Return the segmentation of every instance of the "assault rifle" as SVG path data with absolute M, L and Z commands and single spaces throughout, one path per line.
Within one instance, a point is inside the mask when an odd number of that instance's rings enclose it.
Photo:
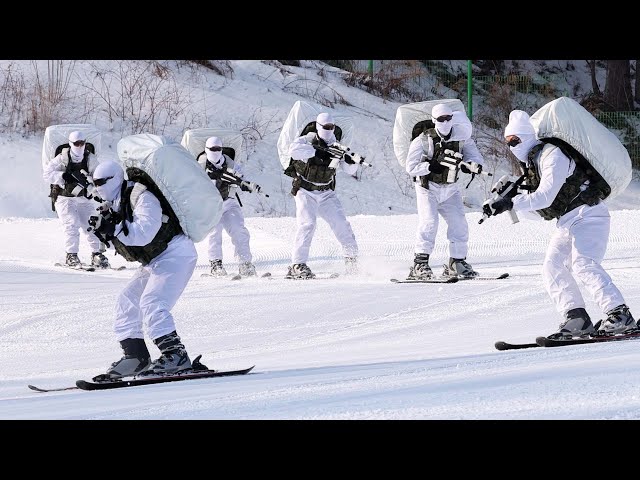
M 350 148 L 344 145 L 337 142 L 335 142 L 327 147 L 323 147 L 319 145 L 311 145 L 317 150 L 327 152 L 334 158 L 328 167 L 336 168 L 340 159 L 341 159 L 347 154 L 356 164 L 360 164 L 366 166 L 371 167 L 372 165 L 364 161 L 365 157 L 351 151 Z
M 463 161 L 463 154 L 449 149 L 444 149 L 445 158 L 439 163 L 449 169 L 447 180 L 448 183 L 454 183 L 457 179 L 458 171 L 461 165 L 464 165 L 473 175 L 480 174 L 492 176 L 492 173 L 483 171 L 482 166 L 474 162 L 471 163 Z
M 483 203 L 483 207 L 502 198 L 512 198 L 518 194 L 518 189 L 527 177 L 525 173 L 513 182 L 509 180 L 509 176 L 507 175 L 502 176 L 493 186 L 491 190 L 495 195 Z M 508 210 L 513 224 L 518 223 L 519 219 L 515 211 L 513 210 Z M 483 223 L 485 219 L 490 217 L 484 211 L 482 218 L 479 220 L 479 224 Z
M 122 216 L 109 207 L 109 203 L 108 202 L 95 209 L 101 214 L 98 216 L 90 216 L 88 223 L 90 225 L 87 229 L 88 232 L 92 232 L 108 249 L 110 246 L 109 240 L 110 242 L 115 236 L 108 236 L 102 233 L 101 226 L 104 223 L 111 223 L 116 225 L 122 221 Z M 127 235 L 128 231 L 123 223 L 123 230 Z
M 84 189 L 86 198 L 95 200 L 102 203 L 101 199 L 93 194 L 95 186 L 94 186 L 92 177 L 83 169 L 81 169 L 78 176 L 78 172 L 73 171 L 69 173 L 77 184 L 71 192 L 74 196 L 79 196 Z M 51 184 L 49 197 L 51 198 L 51 205 L 52 211 L 55 211 L 55 203 L 58 197 L 63 190 L 64 189 L 56 184 Z
M 220 180 L 227 183 L 238 186 L 243 191 L 259 193 L 263 194 L 265 197 L 269 197 L 269 195 L 263 193 L 261 187 L 257 184 L 253 182 L 248 182 L 239 177 L 233 169 L 228 168 L 220 174 Z

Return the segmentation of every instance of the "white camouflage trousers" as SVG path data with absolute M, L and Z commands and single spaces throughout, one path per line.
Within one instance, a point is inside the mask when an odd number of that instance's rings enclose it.
M 223 212 L 219 222 L 207 237 L 208 245 L 208 254 L 209 260 L 222 260 L 223 256 L 222 241 L 222 235 L 224 229 L 230 237 L 234 248 L 234 256 L 242 262 L 252 262 L 252 254 L 250 248 L 250 234 L 244 223 L 244 216 L 240 206 L 235 198 L 229 198 L 223 202 Z
M 418 224 L 416 236 L 415 253 L 431 254 L 434 248 L 439 222 L 439 214 L 443 217 L 447 225 L 447 238 L 449 242 L 449 253 L 451 258 L 466 258 L 468 250 L 468 226 L 465 215 L 461 194 L 456 184 L 441 185 L 430 182 L 429 189 L 423 188 L 419 183 L 415 183 L 416 196 L 418 215 Z
M 96 210 L 99 205 L 95 200 L 82 197 L 72 197 L 58 196 L 55 205 L 55 210 L 63 225 L 64 243 L 66 253 L 79 253 L 80 230 L 84 232 L 92 252 L 97 252 L 101 251 L 101 242 L 93 233 L 87 232 L 89 216 L 98 215 Z
M 569 212 L 560 218 L 556 226 L 556 230 L 549 243 L 543 265 L 543 276 L 545 287 L 555 304 L 558 312 L 564 315 L 568 310 L 576 308 L 585 308 L 585 303 L 580 291 L 577 279 L 581 283 L 604 313 L 626 302 L 608 274 L 600 264 L 604 257 L 608 242 L 610 227 L 610 216 L 607 206 L 603 203 L 591 207 L 585 205 Z
M 292 258 L 292 264 L 306 263 L 308 260 L 310 247 L 316 228 L 318 215 L 328 223 L 333 233 L 341 245 L 344 257 L 356 257 L 358 253 L 358 246 L 351 226 L 345 215 L 341 203 L 333 190 L 317 191 L 310 191 L 300 188 L 295 196 L 297 229 L 295 237 Z
M 153 340 L 176 330 L 174 319 L 170 311 L 174 306 L 184 290 L 194 271 L 197 261 L 197 253 L 193 242 L 184 235 L 178 235 L 171 240 L 166 250 L 151 261 L 148 265 L 140 267 L 118 296 L 116 304 L 116 317 L 114 329 L 118 342 L 127 338 L 144 338 L 144 331 Z

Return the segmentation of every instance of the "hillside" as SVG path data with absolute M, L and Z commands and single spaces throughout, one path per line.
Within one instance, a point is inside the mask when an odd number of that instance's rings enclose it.
M 169 136 L 179 141 L 185 129 L 206 127 L 238 129 L 243 133 L 247 155 L 244 167 L 248 178 L 260 184 L 269 197 L 242 194 L 245 216 L 294 216 L 294 203 L 290 193 L 290 178 L 282 175 L 275 145 L 284 121 L 292 105 L 300 99 L 325 105 L 332 111 L 353 116 L 356 131 L 351 149 L 365 156 L 374 167 L 361 169 L 356 179 L 338 172 L 337 191 L 349 216 L 361 214 L 372 215 L 415 213 L 415 196 L 410 179 L 395 158 L 392 147 L 392 132 L 396 109 L 404 102 L 379 97 L 353 85 L 347 72 L 318 61 L 302 61 L 299 67 L 280 64 L 276 61 L 239 60 L 212 62 L 206 67 L 183 61 L 150 62 L 120 61 L 67 62 L 52 73 L 46 61 L 1 61 L 0 95 L 14 95 L 1 111 L 0 157 L 9 174 L 0 178 L 0 217 L 56 218 L 48 198 L 48 188 L 41 176 L 42 131 L 48 124 L 71 123 L 92 123 L 104 132 L 103 153 L 105 158 L 114 157 L 117 141 L 123 136 L 141 131 Z M 489 105 L 488 98 L 476 97 L 474 101 L 477 123 L 475 135 L 486 163 L 495 174 L 511 173 L 506 148 L 494 146 L 509 112 L 502 107 Z M 463 193 L 468 211 L 477 211 L 491 186 L 491 179 L 480 175 Z M 586 91 L 590 79 L 583 65 L 564 75 L 567 87 L 578 92 Z M 456 97 L 457 93 L 444 88 L 435 77 L 432 84 L 420 85 L 427 99 Z M 47 104 L 30 108 L 16 102 L 37 87 L 46 92 Z M 536 62 L 522 62 L 521 68 L 532 70 L 541 66 Z M 461 71 L 464 61 L 451 64 L 451 71 Z M 634 202 L 621 197 L 618 202 L 621 208 Z M 458 182 L 463 190 L 470 176 Z M 546 66 L 560 70 L 568 65 Z

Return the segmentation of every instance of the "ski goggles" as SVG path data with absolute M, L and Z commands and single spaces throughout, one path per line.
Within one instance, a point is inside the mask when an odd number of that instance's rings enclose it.
M 79 141 L 71 142 L 71 143 L 73 146 L 80 147 L 84 145 L 85 145 L 86 141 L 84 140 L 77 140 Z
M 335 126 L 336 125 L 332 124 L 328 123 L 329 124 L 318 124 L 325 130 L 334 130 Z
M 514 136 L 513 138 L 506 142 L 508 147 L 514 147 L 521 143 L 522 142 L 520 138 Z
M 110 177 L 106 177 L 101 179 L 94 179 L 94 182 L 93 182 L 96 187 L 99 187 L 105 185 L 107 181 L 115 177 L 111 176 Z
M 444 115 L 440 116 L 435 119 L 436 121 L 441 123 L 443 122 L 452 120 L 453 115 Z
M 222 151 L 222 147 L 218 146 L 215 146 L 211 147 L 207 147 L 205 148 L 213 152 L 218 152 Z

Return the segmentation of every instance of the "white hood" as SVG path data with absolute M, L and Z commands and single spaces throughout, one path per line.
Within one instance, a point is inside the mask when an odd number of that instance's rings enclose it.
M 404 168 L 406 164 L 406 159 L 411 141 L 411 137 L 413 128 L 418 122 L 432 119 L 431 113 L 434 106 L 441 104 L 447 104 L 453 112 L 454 117 L 452 121 L 454 123 L 452 135 L 448 140 L 450 141 L 463 140 L 470 138 L 472 131 L 472 125 L 465 113 L 464 106 L 459 99 L 440 99 L 413 103 L 400 106 L 397 110 L 393 130 L 393 144 L 394 152 L 399 163 Z
M 326 112 L 327 107 L 311 104 L 300 100 L 295 102 L 286 119 L 277 142 L 277 147 L 280 161 L 283 169 L 287 168 L 290 162 L 289 149 L 292 142 L 297 138 L 301 136 L 301 133 L 308 123 L 316 121 L 319 114 Z M 350 116 L 336 112 L 332 112 L 331 115 L 342 132 L 342 136 L 339 142 L 350 147 L 353 139 L 353 122 Z

